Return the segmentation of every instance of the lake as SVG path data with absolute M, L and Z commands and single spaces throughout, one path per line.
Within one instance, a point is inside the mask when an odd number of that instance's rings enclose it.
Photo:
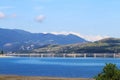
M 8 58 L 0 58 L 0 74 L 3 75 L 12 75 L 29 76 L 41 76 L 54 77 L 58 77 L 75 78 L 91 78 L 98 74 L 102 69 L 105 65 L 105 63 L 112 63 L 116 64 L 119 68 L 120 66 L 120 59 L 118 58 L 44 58 L 28 57 L 10 57 Z

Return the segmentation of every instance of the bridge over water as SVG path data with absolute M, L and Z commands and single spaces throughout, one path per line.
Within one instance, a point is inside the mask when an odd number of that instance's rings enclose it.
M 99 57 L 110 58 L 108 57 L 115 58 L 120 58 L 120 53 L 68 53 L 70 54 L 66 53 L 55 54 L 53 53 L 8 53 L 3 55 L 7 56 L 11 56 L 22 57 L 41 57 L 39 58 L 48 57 L 64 57 L 62 58 L 69 57 L 74 57 L 75 58 L 82 57 L 86 58 L 87 57 L 94 57 L 95 58 Z

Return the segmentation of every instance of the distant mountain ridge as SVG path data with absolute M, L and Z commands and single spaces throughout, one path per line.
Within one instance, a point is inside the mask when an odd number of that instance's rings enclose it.
M 57 54 L 64 53 L 68 54 L 66 53 L 91 53 L 89 54 L 96 53 L 109 53 L 107 54 L 114 53 L 120 53 L 120 39 L 118 38 L 107 38 L 94 42 L 90 42 L 83 44 L 74 44 L 66 45 L 58 46 L 52 45 L 46 46 L 42 48 L 40 48 L 33 50 L 33 52 L 38 53 L 56 53 Z
M 79 43 L 83 43 L 87 42 L 86 40 L 73 34 L 65 35 L 57 35 L 49 33 L 43 34 L 45 33 L 32 33 L 27 31 L 16 29 L 6 29 L 0 28 L 0 49 L 6 51 L 16 51 L 27 50 L 31 50 L 35 48 L 41 47 L 41 46 L 50 44 L 63 45 L 70 44 Z
M 120 43 L 120 38 L 107 38 L 97 41 L 96 42 L 109 43 Z

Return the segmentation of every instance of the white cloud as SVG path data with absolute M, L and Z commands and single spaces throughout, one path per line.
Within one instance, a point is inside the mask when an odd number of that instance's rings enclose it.
M 1 19 L 5 18 L 5 14 L 1 12 L 0 13 L 0 19 Z
M 4 14 L 6 13 L 0 12 L 0 19 L 7 18 L 14 18 L 18 15 L 14 14 L 6 15 Z
M 105 36 L 97 35 L 85 35 L 82 37 L 89 41 L 95 41 L 100 40 L 105 38 L 109 38 L 109 36 Z
M 51 32 L 51 34 L 59 35 L 63 34 L 61 35 L 68 35 L 72 32 L 68 32 L 62 31 L 64 32 Z
M 109 36 L 105 36 L 97 35 L 83 35 L 79 33 L 73 32 L 51 32 L 52 34 L 59 35 L 61 34 L 66 35 L 73 34 L 85 39 L 89 41 L 95 41 L 100 40 L 106 38 L 110 37 Z M 44 33 L 46 34 L 45 31 Z
M 38 22 L 42 22 L 45 18 L 45 16 L 44 15 L 40 15 L 36 17 L 36 21 Z

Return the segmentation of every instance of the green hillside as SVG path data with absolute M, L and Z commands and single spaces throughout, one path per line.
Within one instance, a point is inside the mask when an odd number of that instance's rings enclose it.
M 108 38 L 98 41 L 94 42 L 90 42 L 81 44 L 77 44 L 65 45 L 61 46 L 57 45 L 49 45 L 46 47 L 41 48 L 33 50 L 33 52 L 42 53 L 120 53 L 120 39 L 112 38 Z

